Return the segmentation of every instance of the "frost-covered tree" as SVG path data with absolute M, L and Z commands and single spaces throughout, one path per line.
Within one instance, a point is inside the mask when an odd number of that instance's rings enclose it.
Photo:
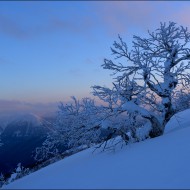
M 131 111 L 126 112 L 126 111 L 122 109 L 122 107 L 126 101 L 127 100 L 128 101 L 132 100 L 132 97 L 138 95 L 141 90 L 141 88 L 137 85 L 135 81 L 130 81 L 128 77 L 124 77 L 126 78 L 122 81 L 119 81 L 119 83 L 113 83 L 113 86 L 114 85 L 112 89 L 106 88 L 108 87 L 93 86 L 93 95 L 97 96 L 106 103 L 107 103 L 107 106 L 103 106 L 102 110 L 104 114 L 103 113 L 104 116 L 101 125 L 104 128 L 115 128 L 115 133 L 121 135 L 123 139 L 127 144 L 128 138 L 125 134 L 129 132 L 132 136 L 134 138 L 136 138 L 136 127 L 141 127 L 142 123 L 139 119 L 137 112 L 137 110 L 133 111 L 133 107 L 130 108 Z
M 66 104 L 60 103 L 59 108 L 56 119 L 54 131 L 48 135 L 46 139 L 43 143 L 41 147 L 37 147 L 34 154 L 34 159 L 39 162 L 42 162 L 54 157 L 57 157 L 64 154 L 70 154 L 88 147 L 93 143 L 99 142 L 100 128 L 99 124 L 100 122 L 100 114 L 101 112 L 99 107 L 95 105 L 95 101 L 89 98 L 84 98 L 80 101 L 75 98 L 71 96 L 72 102 Z
M 182 111 L 186 109 L 190 108 L 190 92 L 185 89 L 186 90 L 180 89 L 175 95 L 175 99 L 173 101 L 174 106 L 177 111 Z
M 47 138 L 45 140 L 42 144 L 42 146 L 38 147 L 35 149 L 34 158 L 38 163 L 45 161 L 53 157 L 55 157 L 62 153 L 62 150 L 64 146 L 65 140 L 64 142 L 64 138 L 62 138 L 62 134 L 59 133 L 59 131 L 55 131 L 54 133 L 48 134 Z
M 173 22 L 167 23 L 161 23 L 159 28 L 152 32 L 148 31 L 148 37 L 144 38 L 137 36 L 133 36 L 132 46 L 130 50 L 127 45 L 119 35 L 119 42 L 115 41 L 111 50 L 116 59 L 120 59 L 120 62 L 116 63 L 116 62 L 108 59 L 104 59 L 103 68 L 113 71 L 113 75 L 115 75 L 112 89 L 99 86 L 93 86 L 93 94 L 108 104 L 107 107 L 110 112 L 110 116 L 120 114 L 126 112 L 135 120 L 136 114 L 149 121 L 151 125 L 151 129 L 149 133 L 150 137 L 156 137 L 163 134 L 165 126 L 172 116 L 178 111 L 174 105 L 173 100 L 176 94 L 182 89 L 189 89 L 190 75 L 189 71 L 190 67 L 190 50 L 189 48 L 190 34 L 187 29 L 182 26 L 178 26 Z
M 72 103 L 65 104 L 61 103 L 59 107 L 58 115 L 57 116 L 56 125 L 59 129 L 63 135 L 62 137 L 66 142 L 67 143 L 69 148 L 71 148 L 85 145 L 86 146 L 90 146 L 90 144 L 98 141 L 100 133 L 99 121 L 100 119 L 100 111 L 93 100 L 89 98 L 84 98 L 80 101 L 78 100 L 74 97 L 72 97 Z
M 126 143 L 130 140 L 126 134 L 128 132 L 133 128 L 129 129 L 130 124 L 129 123 L 129 117 L 125 114 L 115 114 L 112 109 L 113 106 L 110 100 L 109 108 L 103 105 L 99 106 L 95 105 L 95 100 L 88 98 L 84 98 L 80 101 L 73 97 L 72 98 L 72 103 L 66 104 L 61 103 L 57 117 L 56 125 L 61 135 L 55 140 L 59 142 L 64 140 L 68 146 L 69 151 L 75 152 L 77 150 L 85 148 L 97 143 L 107 141 L 114 137 L 121 136 Z M 47 149 L 44 146 L 45 153 Z M 41 148 L 38 150 L 42 150 Z
M 29 169 L 28 168 L 24 168 L 21 164 L 22 163 L 18 163 L 16 169 L 15 170 L 11 175 L 7 182 L 6 181 L 7 184 L 12 182 L 17 179 L 18 179 L 28 174 L 29 174 Z

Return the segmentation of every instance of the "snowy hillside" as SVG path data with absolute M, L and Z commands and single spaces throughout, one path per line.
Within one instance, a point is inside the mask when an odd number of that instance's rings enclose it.
M 122 149 L 118 149 L 114 152 L 108 152 L 100 153 L 96 152 L 92 155 L 92 149 L 88 149 L 51 165 L 27 176 L 8 185 L 2 188 L 9 189 L 13 188 L 14 189 L 43 189 L 41 188 L 50 189 L 78 188 L 82 189 L 87 188 L 101 189 L 112 188 L 116 189 L 121 188 L 180 188 L 178 189 L 186 188 L 190 189 L 190 167 L 189 163 L 190 157 L 190 110 L 178 113 L 177 117 L 172 118 L 171 122 L 167 126 L 166 132 L 163 136 L 127 146 Z

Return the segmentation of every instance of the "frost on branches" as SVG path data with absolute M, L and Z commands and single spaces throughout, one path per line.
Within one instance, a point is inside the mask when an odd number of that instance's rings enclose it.
M 64 139 L 70 148 L 84 146 L 88 147 L 95 143 L 107 141 L 118 136 L 127 144 L 131 141 L 134 142 L 159 136 L 163 134 L 166 125 L 172 116 L 179 111 L 185 108 L 190 99 L 188 94 L 189 90 L 190 74 L 189 75 L 190 63 L 190 50 L 188 47 L 190 39 L 190 34 L 187 29 L 182 26 L 178 26 L 173 22 L 161 23 L 159 28 L 152 32 L 148 31 L 148 38 L 142 38 L 134 35 L 131 50 L 119 35 L 119 42 L 115 41 L 111 50 L 115 58 L 118 62 L 107 59 L 104 60 L 103 69 L 107 69 L 113 72 L 114 79 L 112 88 L 103 87 L 97 85 L 93 86 L 93 95 L 99 98 L 104 104 L 100 106 L 95 105 L 95 101 L 89 98 L 84 98 L 80 101 L 72 96 L 72 103 L 68 104 L 60 104 L 56 124 L 63 135 Z M 106 135 L 102 136 L 103 129 L 106 130 Z
M 41 147 L 37 147 L 35 150 L 34 155 L 34 159 L 39 163 L 43 162 L 59 155 L 64 151 L 66 146 L 65 143 L 64 139 L 61 133 L 57 130 L 55 132 L 49 133 L 46 139 L 43 143 Z
M 161 23 L 159 28 L 153 32 L 148 32 L 148 38 L 142 38 L 138 36 L 133 36 L 133 45 L 130 50 L 127 45 L 119 35 L 119 42 L 115 41 L 111 50 L 116 59 L 120 59 L 120 62 L 117 63 L 111 60 L 105 59 L 102 68 L 111 70 L 115 76 L 112 89 L 99 86 L 93 86 L 93 94 L 102 100 L 107 103 L 107 110 L 109 110 L 110 117 L 124 113 L 128 113 L 135 123 L 135 118 L 137 115 L 145 119 L 151 123 L 151 128 L 149 135 L 151 138 L 159 136 L 163 134 L 165 126 L 170 119 L 179 109 L 176 109 L 174 102 L 175 97 L 181 90 L 186 92 L 189 88 L 190 76 L 189 72 L 190 66 L 190 50 L 188 47 L 190 39 L 190 34 L 187 29 L 182 26 L 178 26 L 173 22 L 169 22 L 169 24 Z
M 53 132 L 48 135 L 46 139 L 43 143 L 41 147 L 37 147 L 34 154 L 34 159 L 40 163 L 41 162 L 63 155 L 71 154 L 89 147 L 94 143 L 98 143 L 100 140 L 100 134 L 101 132 L 99 124 L 101 119 L 100 118 L 101 112 L 98 106 L 95 106 L 95 101 L 89 98 L 84 98 L 80 101 L 75 98 L 76 97 L 71 97 L 73 102 L 66 104 L 60 103 L 59 107 L 59 111 L 57 113 L 56 122 L 54 123 L 54 127 Z
M 29 169 L 28 168 L 24 168 L 21 164 L 22 163 L 18 163 L 17 166 L 18 167 L 14 169 L 16 170 L 11 174 L 10 179 L 9 177 L 5 183 L 6 184 L 8 184 L 28 174 L 29 174 Z
M 65 104 L 61 103 L 60 107 L 59 105 L 59 110 L 56 123 L 56 126 L 62 131 L 63 137 L 69 147 L 71 148 L 85 145 L 89 147 L 91 143 L 97 142 L 99 139 L 100 132 L 99 121 L 100 114 L 99 110 L 97 106 L 95 106 L 94 100 L 93 100 L 89 98 L 84 98 L 80 101 L 78 100 L 74 97 L 72 97 L 72 103 L 63 105 Z

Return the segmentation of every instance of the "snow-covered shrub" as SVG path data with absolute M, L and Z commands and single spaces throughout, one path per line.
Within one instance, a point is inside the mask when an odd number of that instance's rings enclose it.
M 24 168 L 21 164 L 22 163 L 18 163 L 17 166 L 17 167 L 13 173 L 11 174 L 10 178 L 7 179 L 5 183 L 6 184 L 13 182 L 13 181 L 22 177 L 30 173 L 29 169 L 28 168 Z
M 100 121 L 101 113 L 97 106 L 95 104 L 94 100 L 93 100 L 89 98 L 84 98 L 80 101 L 78 100 L 74 97 L 72 97 L 73 102 L 69 104 L 65 104 L 64 106 L 63 102 L 59 107 L 59 111 L 57 117 L 56 124 L 57 128 L 62 131 L 63 137 L 62 135 L 63 138 L 67 143 L 70 148 L 71 148 L 83 145 L 87 145 L 88 147 L 93 143 L 98 142 L 100 133 L 100 125 L 99 127 Z
M 57 139 L 52 137 L 54 136 L 48 135 L 46 140 L 43 143 L 41 147 L 37 147 L 35 151 L 34 159 L 39 162 L 45 161 L 46 160 L 56 155 L 57 153 L 58 155 L 58 150 L 56 146 L 57 141 L 55 140 Z

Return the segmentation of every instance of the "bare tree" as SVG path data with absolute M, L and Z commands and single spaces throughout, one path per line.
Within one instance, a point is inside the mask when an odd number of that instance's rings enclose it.
M 99 86 L 93 86 L 93 94 L 108 103 L 107 107 L 110 111 L 110 113 L 119 114 L 126 112 L 131 114 L 131 116 L 138 115 L 146 119 L 150 122 L 152 127 L 149 133 L 150 137 L 156 137 L 163 134 L 165 126 L 170 119 L 177 111 L 172 101 L 176 93 L 178 93 L 181 88 L 185 89 L 189 89 L 190 76 L 189 72 L 190 66 L 190 50 L 188 46 L 190 39 L 190 34 L 187 29 L 182 26 L 178 26 L 173 22 L 169 22 L 169 24 L 161 23 L 159 28 L 152 32 L 148 32 L 148 38 L 142 38 L 138 36 L 133 36 L 132 47 L 130 51 L 127 45 L 119 35 L 119 42 L 115 41 L 111 50 L 116 59 L 120 59 L 122 61 L 118 63 L 108 59 L 104 59 L 103 68 L 111 70 L 115 76 L 112 89 Z

